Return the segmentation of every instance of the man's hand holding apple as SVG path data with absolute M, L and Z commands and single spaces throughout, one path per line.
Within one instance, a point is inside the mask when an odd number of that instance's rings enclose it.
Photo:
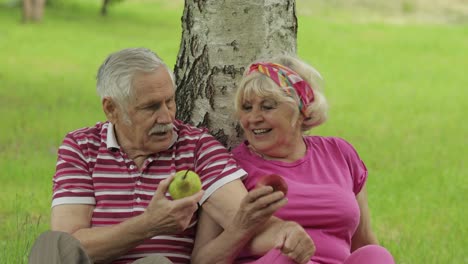
M 175 200 L 170 200 L 165 197 L 165 195 L 174 176 L 170 176 L 170 177 L 160 182 L 158 187 L 144 214 L 151 232 L 152 236 L 166 234 L 173 234 L 178 233 L 186 229 L 190 223 L 190 221 L 198 208 L 198 203 L 201 199 L 203 195 L 203 191 L 202 190 L 192 195 Z

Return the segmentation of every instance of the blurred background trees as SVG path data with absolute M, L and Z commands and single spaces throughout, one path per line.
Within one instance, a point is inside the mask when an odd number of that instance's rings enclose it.
M 55 4 L 61 0 L 15 0 L 10 3 L 13 5 L 17 5 L 22 4 L 22 20 L 24 23 L 33 22 L 41 22 L 43 18 L 44 14 L 44 10 L 46 5 L 51 5 Z M 102 4 L 100 10 L 100 14 L 105 17 L 108 13 L 108 10 L 111 5 L 124 1 L 122 0 L 102 0 Z
M 23 10 L 22 15 L 23 13 L 23 22 L 39 22 L 42 20 L 44 12 L 44 8 L 46 0 L 22 0 Z
M 106 16 L 108 13 L 108 9 L 109 5 L 110 5 L 124 1 L 122 0 L 103 0 L 102 3 L 102 5 L 100 13 L 102 16 Z
M 304 7 L 297 11 L 299 15 L 303 15 L 323 17 L 338 18 L 343 20 L 350 19 L 363 22 L 378 21 L 384 21 L 394 23 L 418 23 L 463 24 L 468 22 L 468 0 L 395 0 L 391 1 L 377 0 L 316 0 L 312 1 L 308 0 L 296 0 Z M 0 2 L 8 2 L 8 5 L 20 6 L 24 4 L 24 14 L 32 14 L 35 12 L 27 12 L 31 8 L 38 10 L 36 13 L 42 15 L 44 8 L 44 2 L 47 9 L 62 3 L 66 4 L 67 0 L 0 0 Z M 107 16 L 111 10 L 113 5 L 118 3 L 125 2 L 124 0 L 93 0 L 89 2 L 99 3 L 97 12 L 103 16 Z M 160 3 L 165 2 L 174 5 L 183 5 L 183 0 L 140 0 L 136 2 L 147 3 Z M 30 21 L 35 20 L 40 20 L 30 15 Z

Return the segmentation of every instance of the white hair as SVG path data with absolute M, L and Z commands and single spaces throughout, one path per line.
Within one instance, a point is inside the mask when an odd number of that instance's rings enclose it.
M 139 72 L 151 72 L 161 67 L 165 68 L 169 73 L 175 88 L 175 83 L 173 73 L 156 53 L 146 48 L 128 48 L 117 52 L 110 54 L 100 67 L 97 74 L 97 92 L 101 99 L 102 100 L 107 97 L 113 99 L 124 113 L 124 117 L 128 123 L 129 122 L 128 113 L 126 107 L 132 95 L 133 88 L 132 85 L 135 74 Z

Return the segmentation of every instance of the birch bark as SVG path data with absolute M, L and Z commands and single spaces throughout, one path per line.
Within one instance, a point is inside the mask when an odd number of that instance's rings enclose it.
M 241 138 L 241 130 L 233 115 L 234 96 L 238 82 L 246 66 L 253 61 L 262 58 L 267 58 L 281 53 L 296 54 L 297 20 L 295 12 L 295 0 L 185 0 L 182 22 L 183 31 L 175 71 L 177 90 L 176 94 L 178 118 L 193 125 L 207 127 L 214 136 L 229 148 L 240 142 Z

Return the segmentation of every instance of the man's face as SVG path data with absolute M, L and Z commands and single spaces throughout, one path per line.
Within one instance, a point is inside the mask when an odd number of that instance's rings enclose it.
M 125 120 L 125 114 L 120 112 L 117 119 L 114 123 L 119 143 L 125 150 L 139 153 L 147 155 L 159 152 L 168 149 L 172 141 L 173 133 L 172 124 L 175 119 L 176 108 L 175 99 L 175 88 L 171 78 L 166 69 L 162 67 L 150 73 L 137 73 L 134 78 L 133 83 L 133 94 L 131 94 L 127 107 L 128 116 L 128 120 Z

